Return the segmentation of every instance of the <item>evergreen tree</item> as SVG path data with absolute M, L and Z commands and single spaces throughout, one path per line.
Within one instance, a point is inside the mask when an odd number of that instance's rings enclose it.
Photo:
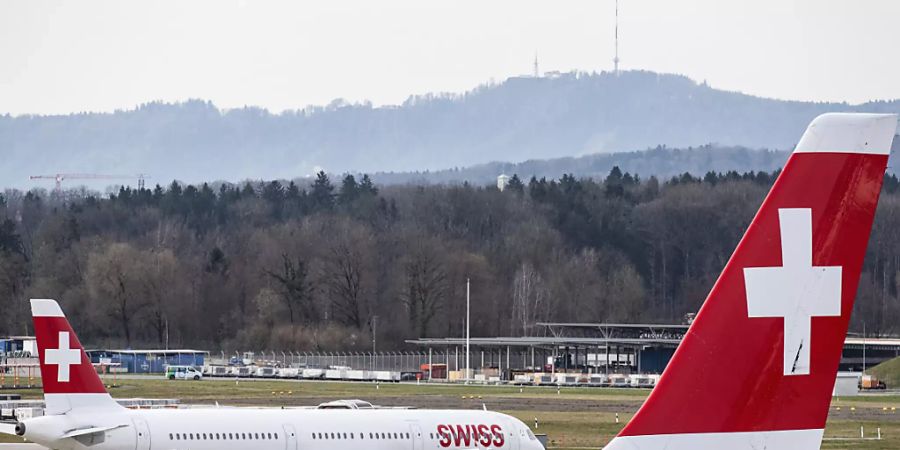
M 246 198 L 252 198 L 256 197 L 256 192 L 254 188 L 250 182 L 245 182 L 245 183 L 241 191 L 241 197 Z
M 352 174 L 348 174 L 343 178 L 340 191 L 338 195 L 338 203 L 343 206 L 348 206 L 352 205 L 354 201 L 358 199 L 360 194 L 360 188 Z
M 223 183 L 219 188 L 218 199 L 221 204 L 225 205 L 233 203 L 240 199 L 241 196 L 240 189 L 236 186 Z
M 359 191 L 364 195 L 377 196 L 378 190 L 371 179 L 368 174 L 364 174 L 362 179 L 359 184 Z
M 564 174 L 560 180 L 560 186 L 565 194 L 568 196 L 572 196 L 581 190 L 581 185 L 578 181 L 573 174 Z M 619 185 L 621 186 L 621 181 L 619 181 Z
M 547 181 L 545 177 L 543 177 L 539 180 L 533 175 L 529 182 L 529 195 L 533 200 L 541 202 L 545 201 L 547 197 L 548 193 L 548 186 Z
M 519 194 L 523 194 L 525 187 L 518 175 L 514 174 L 510 179 L 506 187 L 509 191 Z
M 113 201 L 117 201 L 122 203 L 126 205 L 130 205 L 131 196 L 130 193 L 130 189 L 128 189 L 124 186 L 120 186 L 118 192 L 115 194 L 110 194 L 110 199 Z
M 301 195 L 299 188 L 294 181 L 290 181 L 290 182 L 285 192 L 285 200 L 289 203 L 294 204 L 299 201 Z
M 621 170 L 618 166 L 614 166 L 607 177 L 604 182 L 605 186 L 605 192 L 607 197 L 622 197 L 624 194 L 624 178 Z
M 285 193 L 283 186 L 277 180 L 273 180 L 265 185 L 262 192 L 262 198 L 268 202 L 273 205 L 280 205 L 284 201 Z
M 334 187 L 331 183 L 327 175 L 324 171 L 317 172 L 315 183 L 314 181 L 310 195 L 313 209 L 317 211 L 327 211 L 333 209 L 334 203 Z
M 173 181 L 170 185 L 167 191 L 167 195 L 171 198 L 176 198 L 182 196 L 182 187 L 177 181 Z
M 193 185 L 188 185 L 184 189 L 182 196 L 186 204 L 193 207 L 199 194 L 199 190 Z
M 182 196 L 182 188 L 177 181 L 173 181 L 167 189 L 160 202 L 161 207 L 164 213 L 169 214 L 176 214 L 181 210 Z
M 153 203 L 158 205 L 159 203 L 162 199 L 165 193 L 162 187 L 158 184 L 156 184 L 153 190 L 152 195 Z
M 279 220 L 282 216 L 284 206 L 285 192 L 283 187 L 280 182 L 274 180 L 264 185 L 262 192 L 262 198 L 270 205 L 272 217 Z
M 215 193 L 209 185 L 208 183 L 203 183 L 197 195 L 195 206 L 196 210 L 205 216 L 212 212 L 215 207 L 217 197 Z

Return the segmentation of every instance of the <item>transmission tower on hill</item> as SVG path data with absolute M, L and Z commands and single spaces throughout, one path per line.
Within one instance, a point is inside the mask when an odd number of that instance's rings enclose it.
M 618 0 L 616 0 L 615 5 L 615 55 L 613 60 L 614 64 L 614 72 L 617 76 L 619 73 L 619 63 L 620 61 L 618 51 L 619 44 L 618 33 Z

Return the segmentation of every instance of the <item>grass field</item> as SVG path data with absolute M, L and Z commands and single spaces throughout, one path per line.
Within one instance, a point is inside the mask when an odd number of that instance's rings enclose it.
M 533 427 L 536 418 L 538 423 L 537 433 L 547 433 L 552 447 L 561 449 L 598 448 L 607 443 L 631 417 L 649 392 L 645 390 L 596 388 L 556 388 L 535 387 L 386 384 L 327 382 L 301 382 L 233 380 L 171 381 L 150 377 L 119 380 L 118 386 L 110 389 L 113 396 L 120 398 L 176 398 L 188 403 L 257 406 L 307 406 L 334 399 L 358 398 L 387 406 L 415 406 L 421 408 L 487 408 L 513 415 Z M 900 450 L 900 418 L 895 408 L 900 408 L 900 395 L 878 395 L 838 399 L 833 402 L 823 449 Z M 40 398 L 41 390 L 5 390 L 22 394 L 24 398 Z M 861 426 L 865 428 L 867 437 L 875 437 L 877 429 L 881 428 L 882 440 L 859 440 Z
M 875 376 L 880 380 L 886 382 L 888 387 L 895 387 L 900 386 L 900 358 L 894 358 L 869 369 L 867 372 Z

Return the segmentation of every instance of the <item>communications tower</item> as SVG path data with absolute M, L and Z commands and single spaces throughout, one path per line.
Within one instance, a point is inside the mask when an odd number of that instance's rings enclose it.
M 619 63 L 620 61 L 618 51 L 618 0 L 616 0 L 615 5 L 615 55 L 613 60 L 614 64 L 614 72 L 617 76 L 619 73 Z

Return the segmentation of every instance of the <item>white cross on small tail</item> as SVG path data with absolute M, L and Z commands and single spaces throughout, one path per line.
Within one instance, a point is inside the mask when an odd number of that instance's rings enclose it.
M 45 364 L 58 365 L 58 371 L 57 382 L 70 382 L 70 365 L 81 365 L 81 351 L 78 349 L 70 349 L 70 332 L 60 331 L 58 336 L 59 338 L 58 349 L 47 349 L 45 352 Z
M 811 209 L 806 208 L 778 209 L 781 239 L 782 267 L 744 268 L 748 313 L 751 318 L 784 317 L 784 375 L 808 375 L 810 370 L 811 327 L 812 317 L 832 317 L 841 315 L 841 281 L 842 267 L 818 267 L 812 265 L 812 234 Z

